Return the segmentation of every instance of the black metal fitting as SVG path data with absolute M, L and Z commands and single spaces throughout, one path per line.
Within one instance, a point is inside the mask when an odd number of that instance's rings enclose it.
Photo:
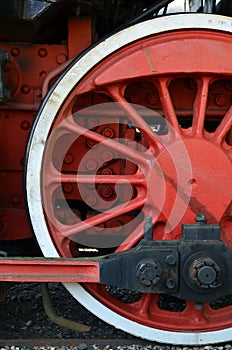
M 152 259 L 144 259 L 137 265 L 136 272 L 136 278 L 141 285 L 146 286 L 155 286 L 160 280 L 160 278 L 162 274 L 162 269 L 160 264 L 156 261 Z
M 136 248 L 126 251 L 110 255 L 100 260 L 100 282 L 104 284 L 118 287 L 144 293 L 162 293 L 171 294 L 181 299 L 197 302 L 210 302 L 224 295 L 232 290 L 232 269 L 231 265 L 232 257 L 232 253 L 220 239 L 220 227 L 217 225 L 208 225 L 207 220 L 203 214 L 198 214 L 196 218 L 196 224 L 190 225 L 182 225 L 183 236 L 180 240 L 162 241 L 157 241 L 153 240 L 153 227 L 151 217 L 147 218 L 144 227 L 144 238 Z

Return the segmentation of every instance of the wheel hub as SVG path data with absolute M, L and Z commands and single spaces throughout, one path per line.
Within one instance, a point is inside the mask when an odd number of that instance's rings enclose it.
M 206 141 L 202 140 L 193 140 L 184 142 L 187 149 L 191 163 L 192 169 L 192 178 L 189 179 L 187 185 L 191 186 L 191 197 L 190 204 L 192 211 L 196 213 L 201 211 L 207 207 L 208 220 L 211 222 L 218 222 L 230 203 L 231 199 L 232 184 L 231 180 L 232 176 L 232 165 L 230 160 L 221 149 Z M 218 202 L 218 198 L 220 198 L 220 205 Z M 183 174 L 185 171 L 183 168 Z

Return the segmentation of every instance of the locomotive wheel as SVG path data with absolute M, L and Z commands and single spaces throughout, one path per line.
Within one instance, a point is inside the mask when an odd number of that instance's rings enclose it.
M 231 156 L 232 144 L 231 131 L 232 69 L 230 53 L 232 49 L 231 18 L 202 14 L 190 14 L 162 17 L 132 26 L 104 40 L 73 61 L 48 94 L 38 114 L 28 143 L 26 166 L 26 190 L 29 215 L 37 239 L 44 255 L 48 257 L 64 256 L 69 257 L 88 255 L 90 251 L 97 255 L 107 252 L 129 249 L 136 245 L 143 236 L 144 216 L 152 215 L 154 224 L 154 239 L 177 239 L 181 237 L 181 223 L 194 223 L 194 218 L 198 212 L 203 212 L 208 219 L 208 223 L 220 223 L 222 230 L 222 238 L 228 246 L 232 247 L 231 226 Z M 146 339 L 175 344 L 208 344 L 231 340 L 232 326 L 232 306 L 230 302 L 220 307 L 213 307 L 221 302 L 198 304 L 156 294 L 135 294 L 126 301 L 114 295 L 110 287 L 96 284 L 64 284 L 70 293 L 88 309 L 105 321 L 127 332 Z M 117 199 L 123 191 L 122 201 L 118 204 Z M 119 189 L 117 194 L 116 183 Z

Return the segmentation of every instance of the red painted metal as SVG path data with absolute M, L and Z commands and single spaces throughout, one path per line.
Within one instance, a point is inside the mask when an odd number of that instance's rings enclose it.
M 50 139 L 47 143 L 42 180 L 44 208 L 51 237 L 61 256 L 71 258 L 79 256 L 83 245 L 96 248 L 96 254 L 101 255 L 101 249 L 124 250 L 132 248 L 143 236 L 143 218 L 151 213 L 154 218 L 154 239 L 180 239 L 182 223 L 193 223 L 197 212 L 202 211 L 211 223 L 220 223 L 222 230 L 222 238 L 232 249 L 231 162 L 232 133 L 231 100 L 232 83 L 231 48 L 231 36 L 224 33 L 196 31 L 180 31 L 147 38 L 123 48 L 100 63 L 89 73 L 67 98 L 52 127 L 51 134 L 59 132 L 52 155 L 48 150 L 55 145 Z M 92 37 L 89 19 L 71 19 L 69 23 L 69 38 L 67 43 L 47 45 L 43 44 L 13 44 L 1 43 L 1 48 L 10 54 L 10 62 L 5 68 L 5 78 L 11 94 L 10 100 L 0 107 L 0 142 L 2 151 L 0 169 L 0 240 L 12 240 L 32 237 L 31 229 L 28 223 L 22 189 L 22 175 L 26 143 L 38 107 L 55 79 L 64 69 L 69 61 L 91 43 Z M 186 302 L 185 309 L 177 313 L 164 310 L 159 306 L 160 295 L 146 295 L 131 303 L 125 303 L 111 296 L 104 286 L 99 285 L 99 263 L 57 259 L 48 260 L 32 259 L 2 259 L 0 267 L 0 281 L 34 281 L 85 282 L 84 287 L 97 299 L 111 309 L 124 317 L 149 326 L 169 330 L 217 330 L 231 326 L 232 306 L 214 311 L 206 302 L 200 309 L 190 302 Z M 151 128 L 153 115 L 165 117 L 170 131 L 158 137 Z M 111 102 L 122 103 L 122 110 L 115 105 L 99 110 L 98 105 Z M 143 115 L 128 102 L 149 108 Z M 95 152 L 95 146 L 107 140 L 107 145 Z M 94 110 L 79 113 L 80 109 L 94 105 Z M 81 41 L 75 34 L 85 27 Z M 64 159 L 62 158 L 64 145 L 67 149 Z M 76 140 L 70 144 L 70 135 Z M 75 114 L 76 119 L 67 119 Z
M 99 282 L 99 263 L 95 261 L 76 261 L 72 259 L 51 258 L 51 259 L 42 258 L 44 259 L 37 258 L 1 258 L 0 267 L 0 281 L 17 282 L 54 282 L 52 281 L 61 282 L 95 282 L 95 283 Z
M 123 48 L 100 63 L 86 76 L 67 98 L 52 126 L 50 138 L 47 142 L 42 175 L 43 201 L 49 232 L 61 256 L 71 257 L 79 254 L 78 248 L 84 244 L 97 248 L 100 252 L 103 246 L 120 251 L 133 248 L 143 236 L 143 218 L 152 214 L 154 225 L 154 239 L 180 239 L 182 223 L 194 223 L 194 218 L 199 211 L 204 213 L 210 223 L 221 223 L 223 230 L 222 237 L 231 247 L 231 195 L 232 191 L 231 138 L 231 81 L 229 77 L 232 73 L 230 55 L 232 42 L 230 34 L 193 30 L 168 33 L 143 39 Z M 185 308 L 177 313 L 160 308 L 160 295 L 145 295 L 130 304 L 116 299 L 101 285 L 85 284 L 85 288 L 97 299 L 106 306 L 124 317 L 151 327 L 169 330 L 215 330 L 231 326 L 232 306 L 216 310 L 206 303 L 200 309 L 190 302 L 186 302 Z M 157 135 L 152 128 L 157 115 L 166 119 L 166 132 Z M 121 195 L 119 203 L 114 195 L 115 185 L 121 181 Z M 150 109 L 143 112 L 127 102 L 136 103 Z M 75 201 L 80 204 L 81 212 L 69 209 Z M 128 180 L 131 190 L 127 198 L 124 185 Z M 105 162 L 101 155 L 108 151 L 108 158 Z M 89 106 L 95 106 L 87 111 L 81 109 Z M 107 146 L 98 146 L 107 140 Z M 61 203 L 58 209 L 55 203 Z M 113 221 L 119 222 L 115 227 Z M 125 141 L 119 143 L 118 138 Z
M 0 141 L 1 153 L 0 176 L 0 240 L 11 240 L 31 238 L 32 234 L 25 208 L 23 192 L 23 170 L 25 150 L 27 141 L 35 115 L 41 103 L 42 99 L 55 79 L 64 69 L 69 61 L 90 44 L 91 34 L 91 20 L 87 17 L 83 19 L 70 19 L 69 28 L 69 39 L 66 43 L 47 45 L 49 44 L 43 44 L 14 43 L 0 42 L 0 48 L 9 54 L 9 62 L 6 64 L 4 74 L 4 81 L 10 92 L 10 99 L 0 106 Z M 76 36 L 76 30 L 80 31 L 80 25 L 84 25 L 84 33 L 82 45 L 75 40 Z

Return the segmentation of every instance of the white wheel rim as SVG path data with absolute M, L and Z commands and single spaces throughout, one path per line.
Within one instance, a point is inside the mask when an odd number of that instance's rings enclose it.
M 71 67 L 61 79 L 48 98 L 40 113 L 40 117 L 33 130 L 33 136 L 28 151 L 26 182 L 26 190 L 29 214 L 36 237 L 44 256 L 49 257 L 58 257 L 59 255 L 52 241 L 48 231 L 43 211 L 40 179 L 41 167 L 45 144 L 54 118 L 66 97 L 85 74 L 89 72 L 93 67 L 103 59 L 117 50 L 137 40 L 153 34 L 182 29 L 195 29 L 193 28 L 217 30 L 232 33 L 232 19 L 220 16 L 203 14 L 181 14 L 172 16 L 162 17 L 144 22 L 133 26 L 123 30 L 106 39 L 90 50 L 75 63 Z M 162 343 L 189 345 L 199 345 L 223 342 L 232 340 L 232 328 L 207 332 L 186 332 L 167 331 L 144 326 L 119 315 L 99 302 L 80 285 L 76 283 L 64 283 L 65 287 L 73 296 L 78 301 L 97 316 L 106 322 L 133 335 L 153 341 L 158 341 Z

